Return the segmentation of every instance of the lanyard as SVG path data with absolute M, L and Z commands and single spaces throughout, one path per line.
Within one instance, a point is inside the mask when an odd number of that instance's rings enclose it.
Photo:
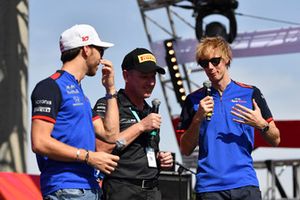
M 131 112 L 134 116 L 139 123 L 140 121 L 140 119 L 136 111 L 132 110 L 131 106 L 130 108 L 129 108 Z
M 157 168 L 156 153 L 152 145 L 151 144 L 151 140 L 150 142 L 146 148 L 144 149 L 146 149 L 146 153 L 147 157 L 148 165 L 150 168 Z M 134 116 L 139 123 L 140 121 L 140 119 L 136 111 L 132 110 L 131 107 L 129 108 L 131 112 Z M 151 138 L 149 139 L 153 139 L 153 138 L 151 133 Z
M 131 107 L 129 108 L 132 113 L 138 122 L 140 122 L 140 119 L 136 111 L 132 110 Z M 157 134 L 157 130 L 152 130 L 150 133 L 151 136 L 156 136 Z

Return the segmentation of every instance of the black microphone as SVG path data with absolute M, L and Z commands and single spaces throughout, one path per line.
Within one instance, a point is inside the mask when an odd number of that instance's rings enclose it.
M 156 98 L 152 100 L 152 113 L 158 113 L 159 112 L 159 108 L 160 104 L 161 103 L 159 99 Z
M 210 81 L 208 80 L 204 82 L 203 83 L 203 88 L 204 86 L 206 93 L 205 91 L 206 95 L 207 96 L 211 96 L 211 87 L 212 85 Z M 208 121 L 210 121 L 212 116 L 212 112 L 208 113 L 207 112 L 206 119 Z
M 156 98 L 152 100 L 152 111 L 150 112 L 154 113 L 158 113 L 159 111 L 159 107 L 161 103 L 159 99 Z M 152 130 L 150 133 L 151 136 L 156 136 L 159 131 L 158 129 L 154 129 L 156 130 Z

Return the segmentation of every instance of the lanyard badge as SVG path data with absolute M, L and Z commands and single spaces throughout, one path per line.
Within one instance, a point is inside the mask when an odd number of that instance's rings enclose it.
M 146 153 L 148 162 L 148 166 L 153 168 L 157 168 L 157 165 L 155 153 L 154 149 L 151 147 L 147 147 L 146 149 Z
M 148 167 L 155 168 L 157 168 L 157 163 L 156 159 L 155 152 L 154 148 L 150 147 L 146 147 L 146 152 L 148 164 Z M 139 123 L 140 121 L 140 119 L 137 113 L 135 112 L 137 111 L 135 111 L 130 108 L 131 111 L 134 116 Z

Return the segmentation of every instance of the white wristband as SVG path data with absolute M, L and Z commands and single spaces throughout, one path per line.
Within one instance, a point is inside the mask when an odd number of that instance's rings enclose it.
M 76 154 L 76 161 L 80 160 L 79 159 L 80 153 L 80 149 L 78 147 Z

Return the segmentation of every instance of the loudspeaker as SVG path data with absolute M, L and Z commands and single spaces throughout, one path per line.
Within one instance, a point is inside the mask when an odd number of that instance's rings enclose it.
M 159 187 L 162 194 L 162 200 L 189 200 L 191 199 L 192 187 L 192 175 L 183 173 L 180 175 L 176 172 L 161 172 L 158 181 L 159 179 Z

